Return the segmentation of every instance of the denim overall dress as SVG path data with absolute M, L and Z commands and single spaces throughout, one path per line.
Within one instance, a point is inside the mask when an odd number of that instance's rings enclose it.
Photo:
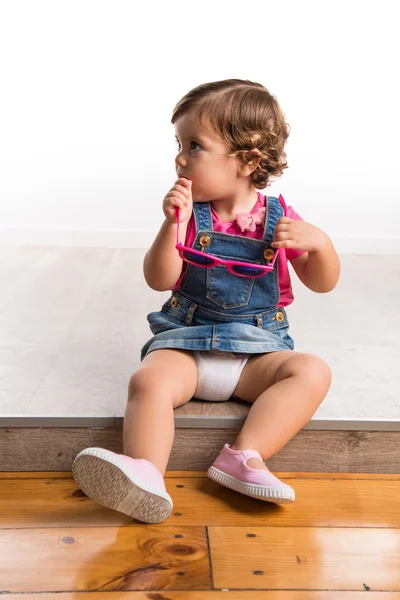
M 149 313 L 147 317 L 153 336 L 142 348 L 141 361 L 150 352 L 160 349 L 180 349 L 205 351 L 234 356 L 273 352 L 294 349 L 294 342 L 288 333 L 289 325 L 285 309 L 277 306 L 280 297 L 277 260 L 273 270 L 260 278 L 246 278 L 233 275 L 224 265 L 205 269 L 188 263 L 179 292 L 175 290 L 159 311 Z M 213 231 L 210 202 L 194 203 L 193 207 L 196 229 L 196 237 L 192 248 L 221 258 L 261 264 L 268 264 L 276 223 L 283 215 L 283 209 L 277 197 L 267 197 L 265 226 L 262 240 Z M 268 259 L 263 254 L 270 248 Z

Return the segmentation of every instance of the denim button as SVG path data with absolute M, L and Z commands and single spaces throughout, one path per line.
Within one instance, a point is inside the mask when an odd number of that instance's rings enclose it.
M 171 306 L 175 308 L 178 304 L 178 302 L 175 296 L 173 298 L 172 296 L 171 302 Z
M 275 317 L 277 322 L 281 323 L 284 319 L 284 316 L 282 312 L 278 312 Z
M 200 237 L 199 242 L 202 247 L 206 247 L 210 245 L 211 241 L 211 240 L 210 236 L 206 235 L 204 235 Z
M 275 253 L 273 249 L 269 248 L 270 249 L 266 249 L 263 254 L 265 259 L 268 261 L 272 260 L 274 257 Z

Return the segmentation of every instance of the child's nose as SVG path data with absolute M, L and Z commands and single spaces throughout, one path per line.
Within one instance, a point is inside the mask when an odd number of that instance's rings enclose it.
M 179 152 L 175 159 L 177 164 L 178 164 L 181 166 L 185 166 L 187 162 L 186 159 L 183 154 L 182 152 L 183 151 Z

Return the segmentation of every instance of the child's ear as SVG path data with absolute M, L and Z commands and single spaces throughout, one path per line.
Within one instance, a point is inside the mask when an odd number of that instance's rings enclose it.
M 257 165 L 258 166 L 261 160 L 261 152 L 256 148 L 250 151 L 249 151 L 248 155 L 251 163 L 253 163 Z
M 258 149 L 254 149 L 247 152 L 246 158 L 248 161 L 245 166 L 240 169 L 240 174 L 243 175 L 248 176 L 252 174 L 259 164 L 261 160 L 261 155 Z

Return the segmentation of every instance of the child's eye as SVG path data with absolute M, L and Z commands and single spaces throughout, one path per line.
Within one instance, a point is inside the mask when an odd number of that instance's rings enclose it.
M 192 141 L 190 144 L 190 147 L 191 151 L 196 149 L 194 147 L 198 146 L 196 147 L 200 149 L 201 149 L 200 145 L 196 142 Z M 176 141 L 178 151 L 181 151 L 181 147 L 180 142 Z

